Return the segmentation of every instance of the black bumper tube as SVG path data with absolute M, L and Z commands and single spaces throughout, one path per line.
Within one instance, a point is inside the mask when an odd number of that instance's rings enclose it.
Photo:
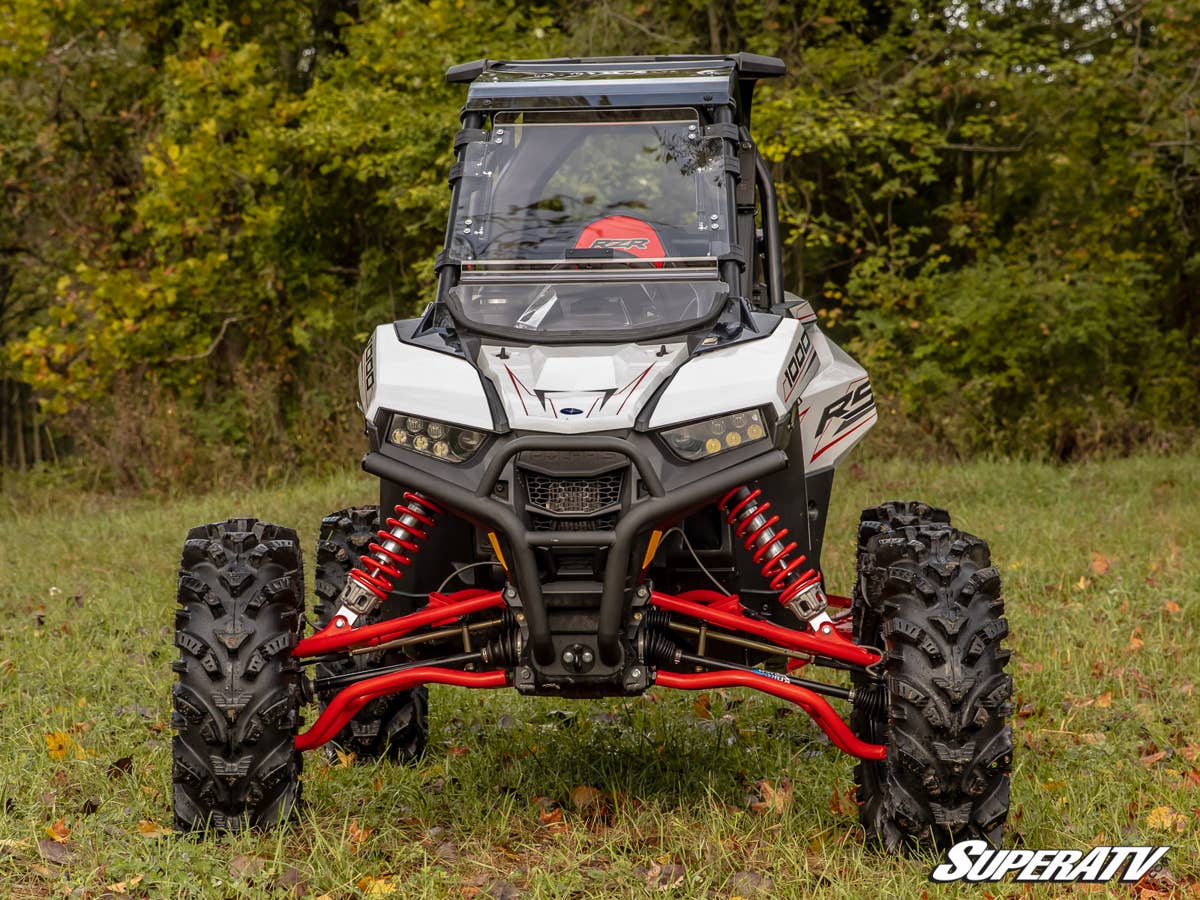
M 653 475 L 649 496 L 635 503 L 618 521 L 614 531 L 594 532 L 535 533 L 529 530 L 509 505 L 492 497 L 491 490 L 503 467 L 494 463 L 476 491 L 466 489 L 376 451 L 366 454 L 361 465 L 366 472 L 420 493 L 475 524 L 505 536 L 512 558 L 512 577 L 520 596 L 534 658 L 541 666 L 553 662 L 554 653 L 533 546 L 558 543 L 564 545 L 609 547 L 598 625 L 598 648 L 604 661 L 613 665 L 620 657 L 619 639 L 632 553 L 637 536 L 654 525 L 667 522 L 709 502 L 722 493 L 786 467 L 788 458 L 783 451 L 774 450 L 666 493 Z M 612 449 L 632 459 L 644 476 L 650 466 L 625 444 L 616 440 L 595 438 L 578 442 L 589 449 Z M 562 448 L 562 439 L 552 443 L 549 437 L 513 441 L 521 449 Z
M 786 467 L 788 459 L 784 451 L 775 450 L 672 491 L 665 497 L 647 499 L 636 505 L 618 520 L 615 530 L 615 538 L 607 559 L 599 617 L 598 646 L 602 659 L 609 664 L 616 663 L 620 653 L 618 637 L 624 612 L 626 583 L 634 543 L 640 533 L 650 527 L 700 507 L 728 491 Z

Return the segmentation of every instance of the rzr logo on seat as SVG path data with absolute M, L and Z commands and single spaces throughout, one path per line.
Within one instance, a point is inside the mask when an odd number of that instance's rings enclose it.
M 590 245 L 589 249 L 646 249 L 650 240 L 646 238 L 598 238 Z

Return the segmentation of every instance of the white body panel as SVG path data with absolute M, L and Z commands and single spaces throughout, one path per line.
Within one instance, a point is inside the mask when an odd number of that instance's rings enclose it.
M 520 348 L 483 345 L 478 362 L 479 368 L 496 387 L 510 425 L 513 429 L 571 434 L 632 428 L 640 410 L 658 387 L 686 357 L 685 343 L 583 346 L 546 345 Z
M 833 468 L 866 433 L 877 420 L 877 413 L 867 372 L 838 346 L 826 338 L 813 323 L 805 327 L 816 351 L 817 363 L 814 374 L 801 392 L 796 424 L 801 430 L 805 458 L 803 462 L 806 472 L 817 472 Z
M 511 429 L 566 434 L 631 429 L 652 395 L 670 377 L 650 420 L 650 428 L 660 429 L 751 408 L 772 407 L 778 417 L 794 412 L 806 473 L 835 467 L 878 419 L 867 372 L 821 332 L 807 303 L 795 310 L 801 318 L 784 318 L 769 336 L 688 357 L 685 343 L 604 345 L 545 345 L 526 347 L 483 345 L 476 363 L 448 354 L 403 343 L 390 324 L 376 328 L 360 365 L 360 395 L 363 412 L 372 421 L 381 408 L 485 430 L 495 428 L 481 378 L 495 385 Z
M 770 406 L 782 417 L 794 403 L 807 378 L 811 376 L 815 357 L 805 331 L 796 320 L 784 318 L 770 336 L 697 355 L 682 366 L 663 394 L 650 421 L 650 427 L 657 429 L 749 408 Z
M 494 424 L 479 373 L 469 361 L 455 356 L 406 344 L 400 341 L 393 325 L 380 325 L 373 334 L 360 364 L 360 398 L 362 410 L 370 422 L 381 408 L 484 430 L 493 430 Z

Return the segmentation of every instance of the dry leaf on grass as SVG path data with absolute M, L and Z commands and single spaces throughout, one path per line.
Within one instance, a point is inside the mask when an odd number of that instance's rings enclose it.
M 348 825 L 347 830 L 346 842 L 349 850 L 352 854 L 357 854 L 361 844 L 374 833 L 374 829 L 368 826 L 360 826 L 356 818 L 352 818 Z
M 1164 760 L 1168 757 L 1168 751 L 1164 750 L 1156 752 L 1150 753 L 1141 757 L 1140 761 L 1142 766 L 1148 769 L 1156 765 Z
M 266 868 L 266 860 L 261 857 L 249 855 L 236 855 L 229 861 L 229 873 L 235 878 L 243 878 L 261 873 Z
M 1146 824 L 1148 828 L 1158 831 L 1170 831 L 1181 833 L 1187 830 L 1188 824 L 1187 818 L 1170 806 L 1160 806 L 1153 809 L 1147 817 Z
M 1181 613 L 1182 609 L 1181 605 L 1177 602 L 1172 600 L 1168 600 L 1164 602 L 1163 607 L 1165 612 L 1171 615 L 1175 615 Z
M 46 828 L 47 836 L 60 843 L 65 843 L 69 838 L 72 830 L 66 826 L 64 818 L 59 818 L 56 822 Z
M 368 875 L 358 881 L 357 885 L 365 897 L 381 897 L 393 895 L 397 892 L 398 887 L 394 882 L 391 875 L 385 875 L 377 877 Z
M 663 891 L 668 891 L 681 885 L 685 879 L 686 873 L 684 866 L 676 863 L 663 863 L 655 862 L 646 873 L 645 881 L 648 887 Z
M 1113 695 L 1110 690 L 1099 695 L 1096 699 L 1096 706 L 1099 708 L 1106 708 L 1110 707 L 1112 703 Z
M 774 814 L 776 815 L 784 813 L 790 805 L 792 797 L 792 786 L 789 778 L 784 777 L 776 784 L 764 779 L 757 782 L 758 795 L 760 799 L 753 801 L 749 804 L 750 809 L 760 815 Z
M 581 813 L 593 813 L 602 812 L 606 806 L 606 797 L 604 793 L 595 787 L 585 786 L 578 786 L 572 790 L 570 798 L 572 806 Z
M 152 820 L 141 819 L 137 825 L 137 830 L 144 838 L 151 839 L 157 839 L 168 835 L 172 832 L 167 828 Z
M 1142 634 L 1142 628 L 1138 625 L 1131 633 L 1129 641 L 1129 649 L 1132 651 L 1137 651 L 1143 648 L 1145 643 Z
M 1092 570 L 1096 575 L 1103 576 L 1109 571 L 1110 565 L 1110 560 L 1105 556 L 1097 552 L 1092 551 L 1092 557 L 1091 566 Z
M 853 814 L 857 814 L 858 808 L 854 800 L 854 787 L 850 788 L 843 794 L 835 787 L 829 801 L 829 805 L 832 813 L 839 816 Z
M 114 894 L 121 895 L 126 895 L 130 888 L 136 887 L 144 878 L 144 874 L 139 874 L 129 879 L 105 885 L 105 890 Z
M 65 865 L 73 859 L 73 851 L 70 846 L 53 840 L 44 839 L 38 841 L 37 846 L 39 855 L 48 862 L 58 865 Z

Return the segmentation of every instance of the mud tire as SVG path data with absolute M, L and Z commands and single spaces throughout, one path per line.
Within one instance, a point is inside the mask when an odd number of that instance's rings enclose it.
M 1008 631 L 999 579 L 986 542 L 952 528 L 945 512 L 920 504 L 886 504 L 863 514 L 858 582 L 854 597 L 856 636 L 860 643 L 884 650 L 883 680 L 856 673 L 852 728 L 859 737 L 888 747 L 885 761 L 860 761 L 855 771 L 860 820 L 869 838 L 890 852 L 906 849 L 943 849 L 961 839 L 979 838 L 999 847 L 1009 807 L 1009 779 L 1013 749 L 1010 725 L 1012 678 L 1003 671 L 1010 653 L 1000 646 Z
M 300 546 L 295 531 L 248 517 L 191 528 L 184 543 L 178 583 L 174 642 L 180 650 L 173 689 L 173 807 L 175 828 L 185 831 L 210 828 L 224 832 L 274 826 L 289 819 L 300 800 L 301 754 L 294 749 L 302 697 L 300 668 L 290 655 L 298 640 L 303 607 L 303 578 Z
M 370 701 L 336 736 L 330 746 L 354 754 L 356 760 L 365 761 L 384 757 L 403 763 L 415 762 L 424 754 L 428 737 L 428 690 L 422 686 Z M 350 570 L 354 568 L 378 529 L 378 508 L 374 506 L 344 508 L 322 519 L 318 542 L 314 609 L 319 627 L 324 627 L 336 612 L 337 600 Z M 385 652 L 361 655 L 348 660 L 317 665 L 316 677 L 363 671 L 384 664 L 405 661 L 401 653 Z M 413 611 L 414 603 L 409 599 L 393 592 L 364 622 L 370 624 Z M 336 691 L 317 693 L 322 709 L 336 695 Z

